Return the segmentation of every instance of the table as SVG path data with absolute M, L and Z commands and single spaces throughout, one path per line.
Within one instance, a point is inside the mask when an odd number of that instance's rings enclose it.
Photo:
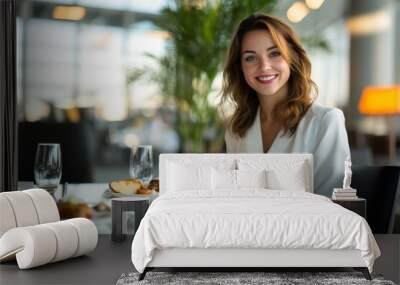
M 134 220 L 133 224 L 135 233 L 139 226 L 139 225 L 147 210 L 149 206 L 149 197 L 124 197 L 122 198 L 112 198 L 112 241 L 121 241 L 125 239 L 128 232 L 128 221 L 127 214 L 134 212 Z
M 57 201 L 61 200 L 66 201 L 81 202 L 85 203 L 93 209 L 93 216 L 91 219 L 97 227 L 99 234 L 111 235 L 112 231 L 111 199 L 119 196 L 110 196 L 110 190 L 106 191 L 108 188 L 108 183 L 84 183 L 74 184 L 66 183 L 59 186 L 54 195 L 54 196 Z M 18 190 L 23 190 L 31 188 L 35 188 L 33 182 L 18 182 Z M 102 202 L 109 207 L 107 211 L 98 212 L 92 208 Z M 150 203 L 159 196 L 157 195 L 144 196 L 149 199 L 149 203 Z M 127 227 L 132 230 L 125 233 L 129 235 L 134 235 L 134 227 Z M 141 195 L 135 195 L 138 197 L 144 197 Z
M 356 198 L 358 199 L 350 200 L 332 199 L 333 202 L 338 204 L 347 209 L 352 211 L 356 213 L 365 219 L 366 219 L 366 207 L 367 207 L 366 203 L 366 199 L 360 198 Z

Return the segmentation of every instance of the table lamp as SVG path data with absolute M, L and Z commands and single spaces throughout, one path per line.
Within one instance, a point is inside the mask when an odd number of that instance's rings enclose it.
M 369 86 L 363 89 L 362 95 L 360 99 L 358 108 L 360 112 L 365 115 L 386 116 L 388 124 L 389 134 L 389 158 L 392 162 L 396 157 L 396 139 L 395 116 L 400 113 L 400 84 L 395 86 L 386 86 L 388 87 L 380 86 Z

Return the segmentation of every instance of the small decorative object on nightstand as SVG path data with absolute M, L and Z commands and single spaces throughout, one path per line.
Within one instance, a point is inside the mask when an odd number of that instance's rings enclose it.
M 366 199 L 360 198 L 356 198 L 354 199 L 349 200 L 343 199 L 345 200 L 337 199 L 332 199 L 333 202 L 338 204 L 345 208 L 350 210 L 356 213 L 362 217 L 366 219 Z
M 347 157 L 345 162 L 344 163 L 344 172 L 343 187 L 341 188 L 334 188 L 334 190 L 332 194 L 332 199 L 335 200 L 355 200 L 358 198 L 357 195 L 357 190 L 351 187 L 352 170 L 351 169 L 352 163 L 350 159 L 350 157 Z
M 129 227 L 128 222 L 130 214 L 134 214 L 134 229 L 135 233 L 139 225 L 141 220 L 144 216 L 149 206 L 149 197 L 125 197 L 121 198 L 116 198 L 112 199 L 112 241 L 122 241 L 126 238 L 126 234 L 130 232 L 128 229 Z
M 351 169 L 352 163 L 349 156 L 344 163 L 344 171 L 343 188 L 334 188 L 332 195 L 332 201 L 340 205 L 345 208 L 354 212 L 366 219 L 366 200 L 362 198 L 358 198 L 357 194 L 357 190 L 351 187 L 352 170 Z

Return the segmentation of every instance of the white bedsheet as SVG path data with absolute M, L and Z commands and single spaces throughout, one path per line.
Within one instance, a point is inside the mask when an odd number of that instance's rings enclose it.
M 359 249 L 367 267 L 372 272 L 374 260 L 380 256 L 380 251 L 365 219 L 322 196 L 304 192 L 257 189 L 242 190 L 211 193 L 196 191 L 173 192 L 164 194 L 153 202 L 140 224 L 132 244 L 132 261 L 136 269 L 141 273 L 152 258 L 155 249 L 176 248 L 244 248 L 339 249 Z

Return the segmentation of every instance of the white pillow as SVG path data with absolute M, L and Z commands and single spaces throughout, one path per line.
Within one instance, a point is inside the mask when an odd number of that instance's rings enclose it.
M 211 167 L 203 166 L 184 165 L 179 163 L 169 162 L 167 166 L 168 180 L 168 191 L 176 191 L 195 190 L 193 189 L 202 190 L 211 190 Z
M 242 170 L 218 169 L 212 168 L 212 186 L 213 190 L 237 190 L 241 188 L 267 188 L 266 171 L 264 170 Z
M 213 167 L 212 170 L 212 186 L 213 190 L 225 189 L 226 190 L 235 190 L 237 189 L 236 176 L 236 170 L 228 169 L 217 169 Z
M 266 171 L 265 169 L 263 170 L 236 170 L 237 178 L 237 187 L 240 188 L 267 188 L 267 180 Z
M 277 190 L 301 191 L 305 192 L 307 188 L 306 187 L 307 184 L 305 175 L 304 174 L 304 169 L 301 167 L 292 169 L 288 174 L 286 171 L 281 171 L 274 169 L 267 171 L 267 178 L 268 184 L 267 189 Z
M 241 170 L 249 170 L 266 169 L 267 188 L 273 190 L 282 190 L 301 191 L 305 191 L 310 188 L 309 186 L 311 182 L 309 181 L 308 176 L 308 171 L 310 171 L 308 165 L 305 161 L 287 160 L 265 160 L 261 159 L 247 160 L 240 159 L 238 162 L 238 168 Z

